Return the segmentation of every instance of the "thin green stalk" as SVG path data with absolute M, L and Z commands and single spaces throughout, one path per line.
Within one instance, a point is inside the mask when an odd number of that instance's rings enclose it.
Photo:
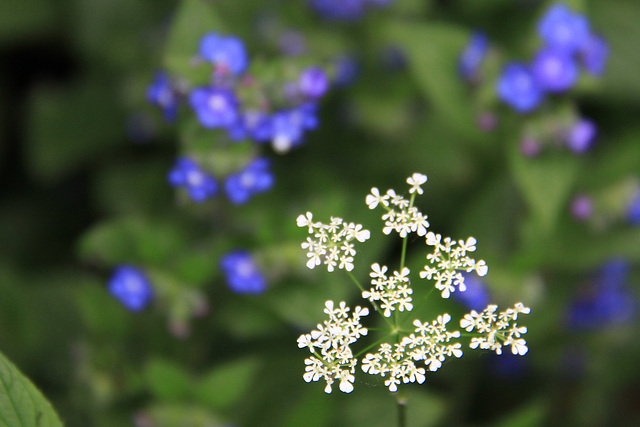
M 398 427 L 406 427 L 406 418 L 407 400 L 404 394 L 399 390 L 397 398 L 398 416 Z

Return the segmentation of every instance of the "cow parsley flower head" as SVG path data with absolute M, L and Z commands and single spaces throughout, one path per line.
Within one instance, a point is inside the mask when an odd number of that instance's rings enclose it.
M 440 234 L 429 232 L 426 237 L 426 243 L 434 248 L 434 251 L 426 257 L 429 262 L 420 273 L 420 278 L 436 281 L 435 285 L 436 289 L 440 290 L 443 298 L 449 298 L 451 294 L 457 290 L 463 292 L 466 290 L 465 279 L 462 271 L 470 272 L 475 271 L 479 276 L 483 276 L 487 274 L 488 268 L 485 261 L 481 260 L 477 261 L 466 254 L 476 250 L 476 238 L 470 237 L 466 240 L 455 241 L 448 237 L 443 238 Z
M 426 215 L 422 214 L 413 204 L 414 196 L 425 193 L 421 186 L 427 181 L 427 176 L 419 173 L 415 173 L 407 179 L 407 183 L 411 186 L 409 192 L 413 196 L 408 200 L 398 194 L 392 189 L 387 190 L 387 194 L 381 195 L 379 190 L 375 186 L 371 190 L 371 194 L 366 196 L 365 201 L 370 209 L 374 209 L 380 205 L 384 208 L 386 212 L 382 217 L 385 222 L 383 229 L 383 233 L 388 234 L 395 230 L 403 239 L 410 233 L 414 232 L 421 236 L 425 235 L 429 226 Z
M 379 375 L 386 379 L 384 383 L 391 392 L 396 392 L 400 384 L 412 383 L 416 382 L 420 384 L 425 381 L 426 368 L 431 372 L 437 371 L 442 365 L 446 358 L 452 356 L 459 358 L 463 354 L 460 343 L 450 343 L 452 339 L 460 337 L 460 331 L 448 332 L 446 326 L 452 317 L 445 313 L 431 323 L 423 323 L 418 320 L 413 321 L 415 332 L 403 338 L 400 342 L 393 345 L 386 343 L 380 345 L 377 352 L 367 354 L 362 362 L 362 368 L 364 372 L 373 375 Z M 424 364 L 424 367 L 419 367 L 418 364 Z
M 435 248 L 427 257 L 429 263 L 419 276 L 434 281 L 443 298 L 447 298 L 456 290 L 458 294 L 468 291 L 464 278 L 469 278 L 470 296 L 467 302 L 475 307 L 484 307 L 489 297 L 486 287 L 471 272 L 484 277 L 489 269 L 484 261 L 471 258 L 470 254 L 476 250 L 476 238 L 455 241 L 427 230 L 426 216 L 420 213 L 413 205 L 416 196 L 424 193 L 421 186 L 428 180 L 425 175 L 415 173 L 406 180 L 410 187 L 408 200 L 391 189 L 382 194 L 375 186 L 365 200 L 369 208 L 383 207 L 384 234 L 396 231 L 404 239 L 399 267 L 395 269 L 373 262 L 369 273 L 370 287 L 362 286 L 355 275 L 349 274 L 360 290 L 363 298 L 369 301 L 388 327 L 383 329 L 384 338 L 366 349 L 377 347 L 377 351 L 368 353 L 358 361 L 349 346 L 368 331 L 359 324 L 359 317 L 368 314 L 368 309 L 357 307 L 350 319 L 349 309 L 343 301 L 337 306 L 331 301 L 326 302 L 324 311 L 330 319 L 318 325 L 317 329 L 299 337 L 297 346 L 309 349 L 311 356 L 305 360 L 304 380 L 308 382 L 324 379 L 327 384 L 325 391 L 330 394 L 334 382 L 339 381 L 341 391 L 349 393 L 354 389 L 355 369 L 359 362 L 362 370 L 369 375 L 379 376 L 389 391 L 396 392 L 403 383 L 424 383 L 428 372 L 437 371 L 447 358 L 463 356 L 460 331 L 449 331 L 447 326 L 453 318 L 447 313 L 440 314 L 430 323 L 415 319 L 410 326 L 406 324 L 414 307 L 410 269 L 405 264 L 406 245 L 409 232 L 426 237 L 426 244 Z M 315 221 L 312 212 L 297 216 L 297 225 L 306 229 L 311 236 L 301 246 L 308 251 L 307 267 L 312 268 L 324 263 L 328 270 L 342 269 L 353 270 L 353 240 L 365 242 L 371 234 L 360 225 L 345 222 L 340 218 L 332 216 L 329 224 Z M 459 322 L 472 335 L 471 347 L 491 350 L 500 354 L 502 346 L 510 346 L 513 353 L 522 355 L 527 352 L 526 342 L 521 337 L 528 329 L 514 324 L 519 314 L 529 313 L 529 309 L 518 303 L 514 308 L 498 314 L 496 306 L 490 306 L 480 313 L 473 311 Z
M 352 271 L 354 267 L 353 261 L 356 253 L 353 241 L 364 242 L 370 238 L 370 230 L 363 229 L 363 225 L 344 222 L 342 218 L 336 217 L 331 217 L 331 222 L 327 224 L 312 221 L 313 215 L 310 211 L 306 215 L 297 216 L 297 225 L 301 227 L 308 227 L 308 231 L 314 238 L 309 237 L 306 242 L 302 243 L 302 248 L 308 250 L 307 256 L 308 258 L 307 267 L 311 269 L 321 264 L 325 264 L 330 273 L 336 268 Z
M 400 272 L 394 271 L 392 275 L 387 276 L 388 267 L 384 266 L 381 267 L 377 262 L 371 266 L 372 270 L 370 274 L 372 287 L 368 290 L 362 292 L 362 297 L 369 300 L 373 303 L 377 303 L 382 310 L 385 317 L 390 317 L 392 312 L 397 310 L 401 312 L 405 311 L 411 311 L 413 307 L 411 295 L 413 291 L 410 286 L 409 275 L 410 271 L 405 266 Z
M 342 392 L 349 393 L 353 390 L 354 374 L 357 361 L 354 357 L 350 346 L 362 336 L 367 335 L 368 330 L 360 324 L 360 318 L 368 315 L 369 309 L 357 306 L 349 317 L 350 308 L 344 302 L 340 302 L 337 306 L 330 300 L 325 303 L 324 312 L 328 315 L 329 319 L 317 325 L 317 329 L 308 334 L 301 335 L 298 339 L 298 348 L 308 348 L 312 355 L 305 360 L 305 373 L 303 377 L 306 382 L 317 381 L 324 379 L 327 383 L 325 393 L 331 393 L 333 384 L 336 380 L 340 381 L 339 387 Z
M 468 332 L 477 331 L 482 336 L 472 338 L 470 345 L 472 349 L 480 348 L 495 351 L 498 355 L 502 353 L 502 346 L 510 346 L 511 350 L 514 355 L 523 355 L 527 353 L 528 349 L 525 340 L 520 337 L 527 332 L 527 327 L 519 327 L 515 322 L 520 314 L 529 314 L 531 310 L 520 303 L 516 303 L 514 308 L 510 308 L 502 312 L 497 313 L 498 305 L 489 305 L 480 313 L 474 310 L 464 316 L 459 325 Z

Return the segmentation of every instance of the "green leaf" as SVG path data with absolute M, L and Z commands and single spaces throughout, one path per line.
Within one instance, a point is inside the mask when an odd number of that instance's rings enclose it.
M 202 0 L 183 0 L 177 10 L 175 19 L 172 25 L 167 44 L 164 61 L 165 68 L 170 72 L 194 80 L 199 80 L 198 76 L 202 74 L 202 68 L 199 73 L 191 61 L 197 53 L 200 39 L 205 33 L 213 31 L 224 32 L 224 26 L 216 11 L 213 3 Z
M 27 378 L 0 352 L 0 424 L 13 427 L 34 427 L 63 426 L 52 406 L 28 378 Z
M 204 376 L 196 388 L 195 393 L 199 401 L 215 410 L 223 410 L 229 407 L 235 403 L 247 392 L 259 365 L 257 360 L 253 358 L 245 358 L 230 363 L 218 365 L 212 370 Z
M 163 400 L 176 401 L 185 398 L 189 393 L 192 381 L 187 372 L 184 371 L 182 367 L 170 361 L 158 358 L 155 358 L 148 362 L 145 368 L 145 376 L 149 388 L 156 398 Z
M 475 125 L 474 113 L 466 87 L 460 79 L 457 70 L 457 59 L 469 38 L 469 31 L 452 25 L 442 23 L 418 24 L 403 22 L 391 24 L 388 28 L 389 37 L 404 49 L 409 60 L 410 69 L 416 81 L 427 99 L 433 103 L 433 107 L 440 118 L 450 125 L 451 129 L 465 136 L 475 139 L 483 137 Z
M 532 427 L 544 425 L 547 417 L 547 410 L 548 406 L 547 402 L 537 401 L 528 404 L 523 407 L 518 409 L 503 417 L 501 421 L 496 424 L 497 427 Z
M 114 82 L 104 76 L 78 81 L 71 87 L 65 89 L 44 87 L 37 87 L 32 98 L 29 119 L 26 151 L 31 175 L 42 181 L 59 179 L 65 175 L 76 170 L 85 163 L 107 152 L 111 148 L 120 144 L 124 137 L 123 116 L 118 106 L 117 92 L 114 88 Z
M 559 153 L 555 152 L 542 155 L 536 158 L 528 158 L 522 155 L 517 148 L 517 144 L 513 143 L 509 151 L 509 157 L 513 178 L 529 208 L 536 231 L 540 231 L 546 234 L 551 232 L 554 228 L 561 211 L 566 205 L 578 173 L 579 159 L 568 153 Z
M 142 263 L 152 265 L 164 265 L 174 259 L 176 253 L 180 252 L 185 246 L 187 233 L 175 221 L 163 220 L 152 220 L 141 217 L 131 216 L 100 223 L 83 235 L 79 245 L 80 256 L 84 259 L 110 266 L 124 262 Z

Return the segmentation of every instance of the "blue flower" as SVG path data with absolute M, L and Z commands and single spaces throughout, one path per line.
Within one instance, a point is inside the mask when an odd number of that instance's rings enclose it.
M 531 70 L 539 86 L 543 89 L 547 91 L 556 93 L 565 91 L 571 88 L 576 82 L 578 75 L 578 68 L 574 60 L 571 55 L 562 50 L 546 48 L 538 52 L 531 65 Z
M 265 112 L 258 110 L 247 110 L 242 112 L 235 124 L 228 129 L 231 139 L 238 141 L 250 138 L 257 142 L 261 143 L 269 141 L 272 136 L 272 124 L 270 116 Z
M 333 59 L 333 65 L 335 69 L 334 81 L 334 85 L 343 87 L 352 84 L 356 79 L 359 73 L 359 65 L 355 58 L 351 55 L 343 54 Z
M 634 196 L 631 201 L 627 209 L 627 219 L 630 224 L 635 225 L 640 225 L 640 190 Z
M 518 112 L 525 113 L 532 111 L 539 105 L 543 98 L 543 93 L 532 74 L 526 66 L 522 64 L 513 62 L 506 65 L 497 83 L 497 92 L 501 100 L 508 104 Z
M 351 21 L 356 20 L 362 17 L 364 13 L 367 1 L 368 0 L 309 0 L 311 7 L 319 14 L 325 18 L 333 20 Z
M 234 75 L 238 75 L 244 72 L 248 65 L 248 59 L 242 39 L 232 36 L 225 37 L 215 33 L 209 33 L 202 37 L 200 44 L 199 53 L 201 57 L 215 65 L 217 69 L 224 73 L 228 72 Z
M 588 72 L 596 76 L 600 76 L 603 74 L 609 54 L 609 47 L 606 41 L 601 36 L 591 34 L 587 42 L 580 51 L 582 61 L 585 68 Z
M 193 202 L 200 203 L 214 196 L 218 191 L 218 184 L 212 176 L 206 173 L 192 160 L 186 157 L 178 158 L 173 168 L 168 175 L 168 181 L 174 187 L 180 187 L 185 189 Z
M 164 116 L 167 121 L 173 121 L 176 116 L 179 103 L 179 97 L 168 75 L 164 72 L 157 72 L 153 81 L 147 90 L 147 98 L 150 103 L 162 109 Z
M 573 13 L 567 6 L 561 3 L 554 3 L 548 10 L 538 23 L 538 32 L 540 36 L 548 46 L 562 50 L 570 54 L 575 52 L 587 43 L 589 36 L 589 22 L 585 16 Z
M 305 97 L 315 99 L 322 97 L 327 91 L 329 87 L 329 80 L 325 71 L 319 67 L 310 67 L 304 70 L 303 70 L 298 79 L 298 88 L 301 94 Z
M 283 153 L 302 143 L 302 139 L 305 131 L 315 129 L 318 125 L 318 120 L 316 114 L 316 105 L 312 103 L 306 103 L 295 108 L 278 112 L 272 116 L 272 145 L 277 152 Z
M 469 81 L 477 79 L 481 65 L 485 58 L 488 50 L 488 40 L 486 34 L 482 32 L 476 31 L 471 36 L 470 40 L 463 50 L 458 59 L 458 69 L 459 73 L 464 80 Z
M 490 298 L 489 291 L 485 283 L 481 280 L 477 274 L 463 272 L 464 282 L 466 289 L 464 292 L 455 292 L 452 294 L 454 298 L 464 306 L 470 310 L 482 311 L 489 303 Z
M 227 283 L 230 289 L 235 292 L 241 294 L 262 294 L 266 289 L 266 281 L 258 269 L 251 255 L 245 251 L 241 250 L 237 250 L 224 255 L 220 260 L 220 266 L 226 278 Z
M 196 114 L 200 123 L 207 128 L 229 127 L 235 124 L 238 118 L 238 110 L 237 101 L 235 95 L 229 90 L 221 88 L 207 87 L 201 87 L 193 90 L 189 97 L 189 102 Z
M 274 178 L 270 170 L 270 163 L 268 159 L 264 158 L 258 158 L 249 163 L 244 170 L 232 175 L 228 176 L 225 182 L 225 190 L 228 197 L 234 204 L 241 204 L 245 203 L 255 194 L 268 191 L 273 186 Z
M 116 268 L 108 282 L 108 291 L 126 307 L 129 311 L 141 311 L 147 306 L 153 297 L 153 289 L 151 283 L 142 270 L 132 266 L 126 265 L 122 265 Z
M 593 284 L 586 289 L 586 293 L 575 301 L 570 307 L 567 316 L 569 326 L 576 329 L 595 329 L 624 324 L 629 322 L 635 317 L 637 309 L 637 300 L 630 290 L 626 286 L 627 276 L 629 268 L 624 260 L 614 259 L 602 267 Z
M 589 150 L 593 144 L 597 133 L 597 128 L 594 122 L 588 119 L 582 119 L 578 120 L 569 130 L 566 136 L 566 144 L 575 153 L 581 154 Z

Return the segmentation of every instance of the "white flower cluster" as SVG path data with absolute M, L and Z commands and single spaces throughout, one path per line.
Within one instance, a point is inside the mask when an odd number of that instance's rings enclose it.
M 340 302 L 338 307 L 334 309 L 334 302 L 330 300 L 325 303 L 325 313 L 329 315 L 329 320 L 324 321 L 323 325 L 317 324 L 318 329 L 302 335 L 298 339 L 298 348 L 308 347 L 313 355 L 305 360 L 305 373 L 303 377 L 306 382 L 319 381 L 322 377 L 327 383 L 325 393 L 331 393 L 331 387 L 335 380 L 340 380 L 339 389 L 347 394 L 353 390 L 354 374 L 357 361 L 354 357 L 350 347 L 359 337 L 367 334 L 368 330 L 360 325 L 360 318 L 369 314 L 368 308 L 356 307 L 350 318 L 348 314 L 350 310 L 344 302 Z
M 363 371 L 372 375 L 379 375 L 386 377 L 385 384 L 391 392 L 397 391 L 397 386 L 402 383 L 417 382 L 421 384 L 425 381 L 425 368 L 416 366 L 416 362 L 423 361 L 426 367 L 431 371 L 435 371 L 439 369 L 446 357 L 454 356 L 458 358 L 462 356 L 461 343 L 448 344 L 452 338 L 460 338 L 460 331 L 450 332 L 446 331 L 446 325 L 452 318 L 447 314 L 443 314 L 430 324 L 423 323 L 418 320 L 414 320 L 415 333 L 403 338 L 401 342 L 392 346 L 387 343 L 381 344 L 377 353 L 366 355 L 362 363 Z
M 372 302 L 381 301 L 380 306 L 385 317 L 390 317 L 392 311 L 395 311 L 397 306 L 398 311 L 411 311 L 413 307 L 411 295 L 413 291 L 410 286 L 409 275 L 410 271 L 407 267 L 403 268 L 401 272 L 394 271 L 393 275 L 388 277 L 384 274 L 389 270 L 386 266 L 380 266 L 377 262 L 371 266 L 372 270 L 370 274 L 372 287 L 367 291 L 362 291 L 362 297 Z
M 528 349 L 525 340 L 520 336 L 527 332 L 527 327 L 518 327 L 513 321 L 517 320 L 519 314 L 529 314 L 531 309 L 526 307 L 521 303 L 516 303 L 514 308 L 510 308 L 500 313 L 496 313 L 498 305 L 490 305 L 480 313 L 473 311 L 462 318 L 460 324 L 467 332 L 471 332 L 475 329 L 478 333 L 485 334 L 485 336 L 472 338 L 470 346 L 472 348 L 488 349 L 494 351 L 498 354 L 502 354 L 502 346 L 511 346 L 511 350 L 514 355 L 523 355 L 527 353 Z
M 424 236 L 427 232 L 429 225 L 427 220 L 427 216 L 422 214 L 410 201 L 397 194 L 390 188 L 385 195 L 381 195 L 377 187 L 373 187 L 370 193 L 365 200 L 370 209 L 374 209 L 380 204 L 386 209 L 386 213 L 381 218 L 386 222 L 383 231 L 387 235 L 394 231 L 404 238 L 411 232 L 415 232 L 420 236 Z M 427 181 L 427 176 L 415 172 L 407 181 L 411 186 L 410 193 L 424 194 L 420 186 Z
M 440 291 L 443 298 L 449 298 L 451 293 L 455 291 L 457 285 L 459 292 L 463 292 L 467 289 L 464 283 L 464 277 L 459 270 L 464 270 L 468 272 L 475 270 L 479 276 L 483 276 L 487 274 L 488 268 L 484 260 L 475 261 L 472 257 L 467 256 L 467 252 L 475 252 L 476 239 L 470 236 L 466 241 L 460 240 L 457 242 L 448 237 L 442 239 L 442 235 L 429 232 L 426 237 L 426 243 L 434 248 L 434 252 L 426 256 L 431 265 L 426 265 L 420 273 L 420 277 L 431 280 L 432 278 L 436 281 L 435 286 Z
M 328 271 L 332 272 L 336 267 L 350 271 L 354 268 L 353 262 L 356 252 L 352 242 L 354 239 L 360 242 L 364 242 L 370 238 L 370 232 L 358 224 L 344 222 L 342 218 L 332 217 L 330 224 L 324 224 L 320 222 L 313 222 L 313 214 L 307 211 L 306 215 L 300 215 L 297 219 L 297 225 L 300 227 L 308 227 L 308 232 L 313 235 L 314 239 L 310 237 L 301 245 L 303 249 L 308 249 L 307 257 L 309 258 L 306 264 L 308 268 L 313 269 L 314 267 L 323 263 L 327 266 Z
M 448 357 L 462 357 L 461 331 L 448 332 L 447 325 L 452 319 L 446 312 L 430 323 L 413 322 L 413 328 L 403 329 L 398 313 L 413 311 L 413 302 L 409 268 L 404 266 L 406 239 L 403 245 L 400 268 L 391 274 L 388 267 L 377 263 L 371 264 L 371 287 L 367 290 L 352 276 L 362 293 L 362 297 L 370 301 L 389 326 L 389 341 L 379 345 L 377 352 L 367 354 L 361 361 L 362 371 L 372 375 L 380 375 L 391 392 L 396 392 L 401 383 L 423 383 L 426 379 L 426 371 L 437 371 Z M 413 232 L 426 237 L 426 244 L 433 247 L 433 252 L 426 256 L 428 263 L 420 273 L 420 278 L 434 280 L 443 298 L 449 298 L 452 292 L 466 292 L 463 273 L 474 271 L 480 276 L 485 276 L 489 270 L 484 260 L 474 260 L 469 254 L 476 251 L 476 238 L 456 241 L 428 231 L 427 216 L 419 212 L 413 205 L 416 195 L 424 193 L 421 187 L 428 179 L 425 175 L 415 173 L 408 179 L 410 198 L 406 199 L 389 190 L 383 195 L 374 186 L 365 201 L 372 210 L 381 204 L 385 209 L 383 232 L 387 235 L 394 231 L 404 238 Z M 340 390 L 349 394 L 354 388 L 356 360 L 350 346 L 369 331 L 360 324 L 360 318 L 369 314 L 368 308 L 356 307 L 352 314 L 344 301 L 335 307 L 333 301 L 326 301 L 324 311 L 330 318 L 308 334 L 300 335 L 297 346 L 310 349 L 311 356 L 305 360 L 305 373 L 303 377 L 306 382 L 326 380 L 325 392 L 330 393 L 334 382 L 339 381 Z M 341 218 L 332 217 L 329 224 L 314 222 L 312 212 L 297 217 L 297 226 L 307 228 L 311 235 L 301 246 L 308 251 L 307 266 L 312 269 L 323 263 L 331 273 L 337 268 L 352 271 L 355 253 L 354 241 L 364 242 L 370 238 L 370 232 L 358 224 L 344 222 Z M 473 311 L 460 320 L 460 326 L 468 332 L 473 332 L 470 347 L 491 350 L 501 355 L 503 346 L 509 346 L 514 354 L 525 355 L 528 350 L 522 335 L 527 332 L 527 327 L 518 327 L 515 322 L 520 314 L 528 314 L 531 310 L 520 303 L 498 314 L 496 305 L 490 305 L 480 313 Z M 395 312 L 394 321 L 388 319 Z

